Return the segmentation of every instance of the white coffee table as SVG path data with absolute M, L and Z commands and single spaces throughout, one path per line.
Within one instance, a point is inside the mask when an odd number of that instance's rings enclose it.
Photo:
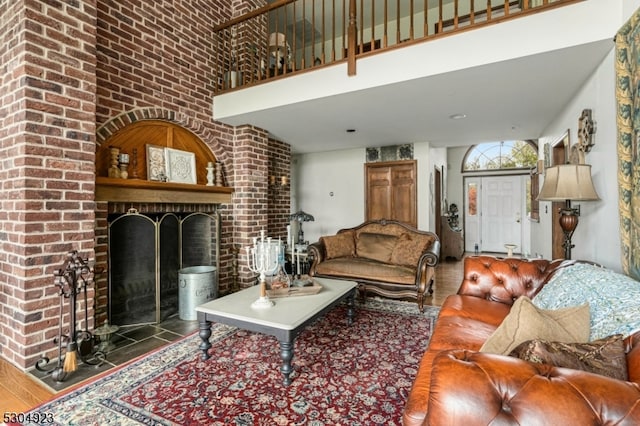
M 259 286 L 254 286 L 211 301 L 196 307 L 199 324 L 199 336 L 202 341 L 199 347 L 202 352 L 202 360 L 210 358 L 208 351 L 212 346 L 209 340 L 211 334 L 211 323 L 216 322 L 233 326 L 243 329 L 276 337 L 279 342 L 282 362 L 281 371 L 284 376 L 284 384 L 288 386 L 291 382 L 290 375 L 292 371 L 293 347 L 294 340 L 305 327 L 317 318 L 323 315 L 343 300 L 347 299 L 347 323 L 351 326 L 355 314 L 354 305 L 354 297 L 357 284 L 351 281 L 335 280 L 322 278 L 313 280 L 322 286 L 322 290 L 316 294 L 310 295 L 276 298 L 274 307 L 263 309 L 255 309 L 250 306 L 259 296 Z

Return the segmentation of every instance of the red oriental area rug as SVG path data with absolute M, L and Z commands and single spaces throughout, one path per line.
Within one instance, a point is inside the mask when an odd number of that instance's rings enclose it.
M 33 412 L 50 413 L 56 424 L 65 425 L 145 424 L 154 425 L 400 425 L 403 408 L 421 358 L 427 346 L 438 308 L 426 306 L 424 314 L 420 314 L 415 303 L 393 301 L 369 298 L 365 306 L 358 304 L 354 325 L 346 325 L 346 308 L 342 304 L 308 327 L 295 341 L 292 380 L 291 386 L 283 386 L 280 368 L 279 344 L 275 338 L 213 323 L 209 360 L 203 361 L 198 350 L 200 338 L 195 334 L 121 367 L 100 378 L 36 408 Z

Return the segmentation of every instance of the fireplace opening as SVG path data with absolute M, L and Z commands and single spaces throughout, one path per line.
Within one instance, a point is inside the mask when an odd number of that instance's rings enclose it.
M 109 320 L 111 324 L 122 326 L 144 324 L 157 324 L 178 313 L 179 309 L 179 294 L 178 277 L 180 269 L 196 266 L 214 266 L 219 272 L 219 213 L 167 213 L 143 214 L 131 209 L 127 214 L 111 214 L 108 218 L 109 304 Z

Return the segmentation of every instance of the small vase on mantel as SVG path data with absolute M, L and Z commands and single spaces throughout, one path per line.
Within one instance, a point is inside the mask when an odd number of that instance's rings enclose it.
M 208 162 L 206 167 L 207 173 L 207 182 L 206 186 L 213 186 L 214 184 L 214 163 L 212 162 Z
M 222 166 L 220 162 L 216 162 L 215 166 L 215 185 L 221 187 L 223 186 L 222 170 Z

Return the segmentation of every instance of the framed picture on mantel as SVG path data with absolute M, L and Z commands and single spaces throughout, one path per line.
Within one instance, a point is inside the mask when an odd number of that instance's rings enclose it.
M 166 181 L 167 177 L 165 165 L 165 158 L 164 147 L 148 144 L 147 143 L 146 148 L 147 179 L 153 181 Z
M 168 182 L 196 184 L 196 168 L 195 153 L 184 151 L 171 148 L 165 148 L 165 165 Z

